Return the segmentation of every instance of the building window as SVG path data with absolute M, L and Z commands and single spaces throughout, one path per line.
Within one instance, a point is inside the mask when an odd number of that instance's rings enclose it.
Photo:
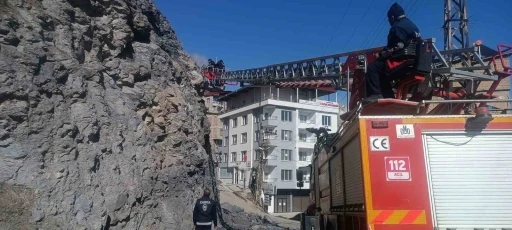
M 236 145 L 237 143 L 237 135 L 235 134 L 236 135 L 232 135 L 232 145 Z
M 229 141 L 228 137 L 225 137 L 224 140 L 224 144 L 223 142 L 224 145 L 222 146 L 226 147 L 227 146 Z
M 261 150 L 255 150 L 255 154 L 253 154 L 254 158 L 254 160 L 259 160 L 261 156 L 262 153 Z
M 241 144 L 247 143 L 247 133 L 242 133 L 241 136 Z
M 216 139 L 215 138 L 214 142 L 216 146 L 217 147 L 223 146 L 222 145 L 222 140 Z
M 249 116 L 245 115 L 243 116 L 242 117 L 242 124 L 240 125 L 244 126 L 247 125 L 248 120 L 247 122 L 248 117 Z
M 292 150 L 286 149 L 281 149 L 281 160 L 284 161 L 291 161 L 292 157 L 291 159 L 292 154 Z
M 322 115 L 322 126 L 331 126 L 331 116 Z
M 260 141 L 260 132 L 259 131 L 255 131 L 254 141 L 255 140 L 256 141 Z
M 303 180 L 305 183 L 309 183 L 310 181 L 310 173 L 309 171 L 305 171 L 303 174 Z
M 231 162 L 236 162 L 237 160 L 237 153 L 236 152 L 232 152 L 231 155 Z
M 230 162 L 228 161 L 229 157 L 228 159 L 228 153 L 224 153 L 224 162 Z
M 260 117 L 261 115 L 256 113 L 252 115 L 254 116 L 253 117 L 254 123 L 259 123 L 260 121 Z
M 291 181 L 292 179 L 292 170 L 281 170 L 281 180 L 284 181 Z
M 232 128 L 236 128 L 237 127 L 237 123 L 238 119 L 236 118 L 232 119 L 232 123 L 231 121 L 232 124 Z
M 219 177 L 222 179 L 231 179 L 232 177 L 233 172 L 233 168 L 220 168 L 220 173 Z
M 307 152 L 304 152 L 300 151 L 299 154 L 299 161 L 307 161 L 307 156 L 308 156 Z
M 284 121 L 290 121 L 291 123 L 292 119 L 292 112 L 290 111 L 282 110 L 281 113 L 281 120 Z
M 241 153 L 242 157 L 241 155 L 242 158 L 240 159 L 244 162 L 247 162 L 247 151 L 242 151 Z
M 292 131 L 288 130 L 282 130 L 281 136 L 281 140 L 287 141 L 291 141 L 292 139 Z
M 302 142 L 306 142 L 307 140 L 307 134 L 305 133 L 299 133 L 299 140 Z
M 300 123 L 307 123 L 307 119 L 308 121 L 307 115 L 300 115 Z
M 227 121 L 223 121 L 224 130 L 228 130 L 229 126 Z

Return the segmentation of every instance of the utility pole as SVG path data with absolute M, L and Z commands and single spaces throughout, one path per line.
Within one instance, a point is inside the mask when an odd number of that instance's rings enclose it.
M 467 13 L 467 0 L 444 0 L 444 12 L 445 10 L 443 27 L 444 29 L 444 49 L 447 50 L 455 49 L 466 48 L 470 46 L 469 39 L 469 33 Z
M 467 7 L 467 0 L 444 0 L 444 21 L 443 25 L 444 33 L 444 50 L 448 50 L 466 48 L 470 47 L 468 20 Z M 476 87 L 473 87 L 480 83 L 469 80 L 459 82 L 466 90 L 472 94 L 476 94 Z M 472 58 L 471 53 L 464 53 L 459 58 L 462 66 L 470 67 Z M 453 54 L 447 54 L 445 57 L 449 63 L 453 63 L 454 59 Z M 453 86 L 453 82 L 449 82 L 449 90 L 451 90 Z M 451 110 L 453 106 L 449 105 L 449 109 Z

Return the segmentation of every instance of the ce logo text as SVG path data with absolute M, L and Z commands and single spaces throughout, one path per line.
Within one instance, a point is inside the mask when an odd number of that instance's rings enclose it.
M 371 151 L 390 151 L 389 138 L 388 136 L 370 136 L 370 141 Z

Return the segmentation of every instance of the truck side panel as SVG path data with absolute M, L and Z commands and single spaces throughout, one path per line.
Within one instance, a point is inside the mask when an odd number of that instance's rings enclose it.
M 461 149 L 460 155 L 467 154 L 471 148 L 463 147 L 448 149 L 438 149 L 433 153 L 429 153 L 427 149 L 433 147 L 425 133 L 434 132 L 444 133 L 461 132 L 464 137 L 466 118 L 456 117 L 437 118 L 433 117 L 425 118 L 365 118 L 360 122 L 361 134 L 361 144 L 363 155 L 363 167 L 365 187 L 365 197 L 369 227 L 373 230 L 415 230 L 432 229 L 437 226 L 445 228 L 449 225 L 435 225 L 434 216 L 447 223 L 448 217 L 462 221 L 464 216 L 453 217 L 450 213 L 457 212 L 471 213 L 466 210 L 471 209 L 477 212 L 479 208 L 470 206 L 477 203 L 469 199 L 460 199 L 455 196 L 449 200 L 458 199 L 460 203 L 454 202 L 442 203 L 443 208 L 449 208 L 436 214 L 435 204 L 432 200 L 434 196 L 440 197 L 441 192 L 445 192 L 440 182 L 454 179 L 458 179 L 452 183 L 461 183 L 460 186 L 471 186 L 475 181 L 461 174 L 456 178 L 451 179 L 445 175 L 441 177 L 431 174 L 430 171 L 428 159 L 434 159 L 434 161 L 445 160 L 435 156 L 441 154 L 448 158 L 449 152 L 458 152 L 454 149 Z M 512 130 L 512 117 L 502 118 L 495 118 L 486 128 L 485 132 L 496 130 Z M 431 161 L 430 167 L 437 166 L 432 170 L 453 170 L 452 175 L 463 169 L 462 163 L 458 164 L 459 160 L 466 159 L 470 156 L 461 156 L 456 160 L 449 158 L 454 167 L 441 168 Z M 458 228 L 469 227 L 473 228 L 484 227 L 476 225 L 469 226 L 472 222 L 468 220 L 458 222 L 459 226 L 448 226 Z M 388 122 L 386 128 L 372 128 L 372 121 Z M 500 170 L 489 166 L 485 173 L 492 175 L 497 174 Z M 486 225 L 487 228 L 508 226 L 512 224 L 501 221 L 498 225 Z M 490 142 L 488 147 L 483 146 L 478 152 L 484 155 L 494 142 Z M 505 184 L 501 183 L 497 188 L 489 193 L 497 194 L 498 190 L 505 192 L 511 190 L 499 190 Z M 465 191 L 465 189 L 460 190 L 456 187 L 452 187 L 450 194 L 459 191 Z M 481 221 L 496 219 L 497 215 Z M 482 157 L 479 161 L 484 162 L 489 161 Z M 432 181 L 436 182 L 432 191 Z M 498 138 L 507 138 L 502 135 Z M 500 179 L 494 176 L 493 180 Z M 441 197 L 444 201 L 447 197 Z M 500 199 L 504 202 L 508 199 Z M 437 196 L 433 194 L 437 191 Z
M 465 119 L 461 118 L 455 118 L 449 121 L 442 119 L 430 119 L 426 122 L 418 119 L 402 119 L 402 124 L 415 124 L 415 128 L 422 134 L 425 152 L 426 163 L 429 174 L 428 182 L 429 184 L 434 227 L 441 229 L 512 229 L 512 180 L 512 170 L 512 117 L 505 115 L 501 117 L 496 116 L 492 122 L 483 130 L 464 131 Z
M 426 171 L 421 138 L 397 138 L 395 127 L 401 123 L 401 119 L 363 119 L 360 123 L 363 158 L 366 203 L 368 223 L 372 230 L 414 230 L 433 229 L 431 221 L 431 215 Z M 388 121 L 389 128 L 372 128 L 372 121 Z M 407 168 L 406 172 L 397 171 L 396 168 Z

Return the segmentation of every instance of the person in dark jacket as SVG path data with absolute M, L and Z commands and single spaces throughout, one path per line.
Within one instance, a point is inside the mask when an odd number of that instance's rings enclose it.
M 193 214 L 193 220 L 196 230 L 211 230 L 213 225 L 216 230 L 217 228 L 217 221 L 216 202 L 210 198 L 210 191 L 207 187 L 206 189 L 204 189 L 203 197 L 197 200 L 194 207 Z
M 394 92 L 393 92 L 390 80 L 386 78 L 385 67 L 386 69 L 386 58 L 394 51 L 396 51 L 406 46 L 409 41 L 420 37 L 420 32 L 417 26 L 410 20 L 406 17 L 404 9 L 397 3 L 394 3 L 387 12 L 388 21 L 391 27 L 387 39 L 387 45 L 382 51 L 377 54 L 377 60 L 368 65 L 366 76 L 366 97 L 365 101 L 368 102 L 383 98 L 394 98 Z

